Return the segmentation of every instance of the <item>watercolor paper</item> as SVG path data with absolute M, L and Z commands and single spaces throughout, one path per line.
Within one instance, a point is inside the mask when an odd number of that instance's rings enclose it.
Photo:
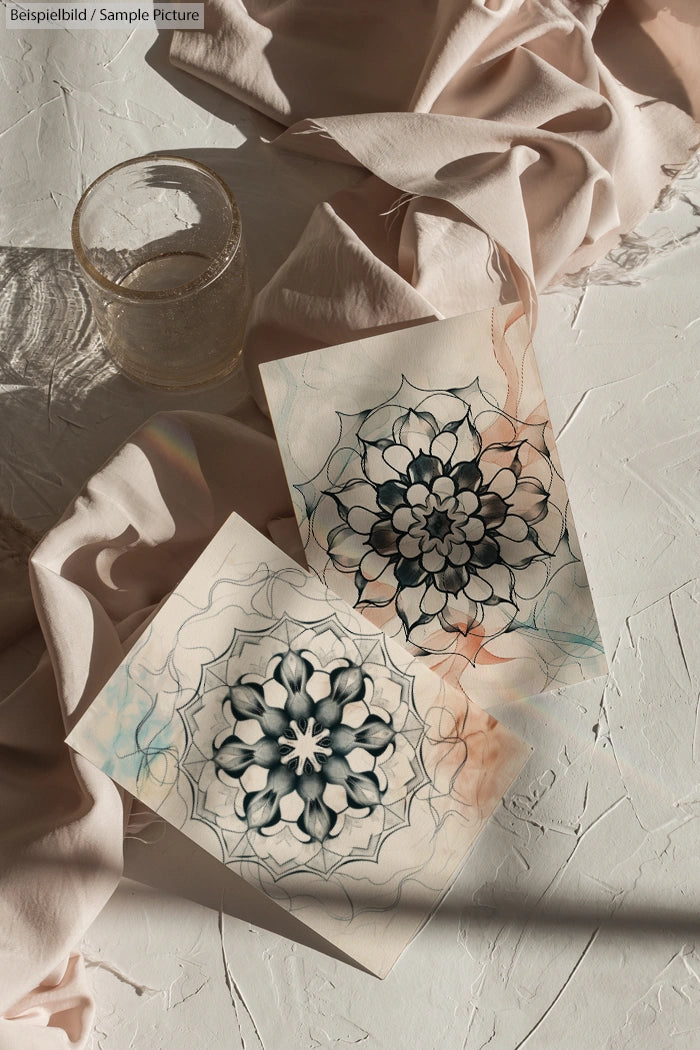
M 261 365 L 261 371 L 309 567 L 334 591 L 484 708 L 606 673 L 606 662 L 525 316 L 520 307 L 506 306 L 472 315 L 431 323 Z
M 68 743 L 157 813 L 270 898 L 373 973 L 384 976 L 451 884 L 473 841 L 527 757 L 526 745 L 413 657 L 236 515 L 230 518 L 147 628 L 68 738 Z

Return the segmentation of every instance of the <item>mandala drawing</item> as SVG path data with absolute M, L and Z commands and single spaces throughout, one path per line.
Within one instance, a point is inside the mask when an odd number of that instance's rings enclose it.
M 406 640 L 430 652 L 448 649 L 455 636 L 472 637 L 477 646 L 525 621 L 552 574 L 555 554 L 569 563 L 574 560 L 566 543 L 564 486 L 546 444 L 543 426 L 533 426 L 510 417 L 481 388 L 477 379 L 469 387 L 439 393 L 419 389 L 405 379 L 391 399 L 354 416 L 340 414 L 341 434 L 320 475 L 301 490 L 307 500 L 314 538 L 327 553 L 330 567 L 353 578 L 357 604 L 361 609 L 390 607 L 399 616 Z
M 375 635 L 346 635 L 330 617 L 309 626 L 285 616 L 263 635 L 237 630 L 227 652 L 204 666 L 199 690 L 181 712 L 190 740 L 181 763 L 193 787 L 193 815 L 216 828 L 225 858 L 257 858 L 275 878 L 304 867 L 328 875 L 347 860 L 376 857 L 386 836 L 406 822 L 411 796 L 426 779 L 419 755 L 423 728 L 412 703 L 412 679 L 393 666 L 382 639 Z M 208 713 L 200 726 L 200 712 Z
M 303 923 L 375 974 L 385 976 L 404 947 L 439 903 L 476 836 L 527 757 L 528 749 L 503 727 L 370 622 L 236 515 L 231 516 L 147 627 L 69 736 L 70 744 L 240 878 Z

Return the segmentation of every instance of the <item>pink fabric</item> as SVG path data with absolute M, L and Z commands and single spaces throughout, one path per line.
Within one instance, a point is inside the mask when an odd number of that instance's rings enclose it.
M 229 514 L 236 509 L 262 531 L 268 522 L 292 513 L 275 441 L 268 435 L 231 419 L 184 412 L 153 417 L 88 484 L 61 523 L 54 527 L 32 555 L 32 589 L 49 653 L 33 676 L 0 706 L 0 1049 L 84 1046 L 92 1019 L 90 988 L 77 961 L 66 966 L 66 958 L 112 893 L 121 872 L 124 822 L 129 810 L 114 783 L 63 744 L 63 738 L 120 661 L 145 619 L 171 590 Z
M 599 60 L 592 34 L 600 5 L 552 0 L 444 0 L 434 3 L 364 0 L 337 9 L 323 0 L 274 4 L 261 0 L 208 0 L 206 33 L 175 34 L 172 60 L 291 126 L 279 145 L 353 162 L 368 171 L 365 182 L 318 208 L 297 247 L 256 301 L 246 352 L 251 385 L 262 402 L 256 366 L 262 360 L 522 297 L 534 318 L 537 292 L 563 274 L 590 264 L 649 209 L 673 165 L 682 165 L 697 142 L 697 128 L 687 114 L 665 101 L 650 104 L 617 81 Z M 120 868 L 125 802 L 109 780 L 63 746 L 63 736 L 119 662 L 131 639 L 233 509 L 277 539 L 294 535 L 283 523 L 291 511 L 277 452 L 261 418 L 253 427 L 220 417 L 177 413 L 157 417 L 135 435 L 94 479 L 33 555 L 32 586 L 48 654 L 36 673 L 0 707 L 0 1048 L 83 1047 L 89 1034 L 91 999 L 74 948 L 114 888 Z M 628 0 L 617 7 L 663 58 L 644 90 L 665 84 L 689 110 L 698 102 L 688 39 L 698 39 L 697 17 L 684 0 L 661 5 L 651 0 Z
M 0 1049 L 31 1050 L 38 1045 L 47 1050 L 63 1050 L 84 1045 L 86 1035 L 90 1030 L 95 1011 L 93 1002 L 85 976 L 83 960 L 78 953 L 73 953 L 58 965 L 34 988 L 14 1005 L 4 1017 L 0 1017 Z M 51 940 L 55 939 L 55 931 L 50 928 Z
M 433 4 L 361 1 L 333 15 L 324 2 L 271 5 L 261 0 L 243 4 L 210 0 L 206 33 L 175 33 L 171 59 L 292 127 L 277 140 L 280 146 L 358 165 L 372 174 L 359 188 L 341 193 L 317 209 L 297 247 L 256 301 L 245 347 L 248 375 L 255 398 L 265 404 L 257 366 L 265 360 L 371 334 L 390 327 L 469 312 L 520 298 L 535 321 L 538 291 L 601 257 L 651 209 L 673 166 L 684 166 L 699 137 L 692 118 L 670 103 L 641 104 L 646 99 L 617 81 L 598 59 L 592 35 L 601 7 L 572 0 L 446 0 Z M 659 77 L 650 69 L 651 91 Z

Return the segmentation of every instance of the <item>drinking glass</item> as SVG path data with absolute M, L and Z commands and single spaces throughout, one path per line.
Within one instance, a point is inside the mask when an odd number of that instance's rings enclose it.
M 218 175 L 200 163 L 176 155 L 156 154 L 129 160 L 106 171 L 83 194 L 72 221 L 72 239 L 104 345 L 118 367 L 131 378 L 146 385 L 173 390 L 190 389 L 218 382 L 231 372 L 240 357 L 243 334 L 252 298 L 239 211 L 233 193 Z

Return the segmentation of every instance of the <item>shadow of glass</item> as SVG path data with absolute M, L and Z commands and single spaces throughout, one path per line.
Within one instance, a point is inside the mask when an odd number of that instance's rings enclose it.
M 0 486 L 7 509 L 41 532 L 55 522 L 72 496 L 137 427 L 162 409 L 195 409 L 226 413 L 240 400 L 243 384 L 237 371 L 223 384 L 189 392 L 172 392 L 139 386 L 120 374 L 102 346 L 82 274 L 71 249 L 7 248 L 0 250 L 0 272 L 4 293 L 0 310 L 0 327 L 8 353 L 3 364 L 0 403 L 3 421 L 3 456 L 0 465 Z
M 240 210 L 252 285 L 255 293 L 264 287 L 287 258 L 298 242 L 314 209 L 337 191 L 356 185 L 365 176 L 362 170 L 350 165 L 322 163 L 315 159 L 277 147 L 274 143 L 250 139 L 234 150 L 205 147 L 175 148 L 179 155 L 203 163 L 222 177 L 232 189 Z
M 352 164 L 325 162 L 275 145 L 274 141 L 286 128 L 218 88 L 172 65 L 169 60 L 171 33 L 161 32 L 145 57 L 147 64 L 181 94 L 216 117 L 234 126 L 246 137 L 246 141 L 232 148 L 199 148 L 193 143 L 174 142 L 172 152 L 206 164 L 223 177 L 233 191 L 240 207 L 254 291 L 261 289 L 285 260 L 301 235 L 314 208 L 335 192 L 355 185 L 364 178 L 365 173 Z M 279 75 L 284 81 L 284 70 L 288 63 L 282 46 Z M 277 42 L 270 43 L 273 60 L 277 52 Z

